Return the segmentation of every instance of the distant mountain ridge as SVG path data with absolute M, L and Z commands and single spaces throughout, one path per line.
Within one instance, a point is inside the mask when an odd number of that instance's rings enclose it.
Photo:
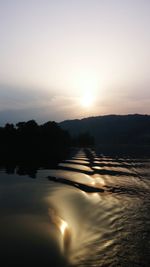
M 82 133 L 87 132 L 93 136 L 96 144 L 150 144 L 150 115 L 130 114 L 128 115 L 108 115 L 79 119 L 71 120 L 67 120 L 60 123 L 59 124 L 62 128 L 68 131 L 72 136 L 76 136 Z

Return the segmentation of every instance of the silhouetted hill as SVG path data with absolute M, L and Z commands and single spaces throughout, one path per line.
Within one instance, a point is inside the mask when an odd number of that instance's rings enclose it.
M 109 115 L 94 117 L 85 118 L 80 120 L 70 120 L 64 121 L 59 124 L 62 128 L 68 131 L 74 137 L 78 135 L 86 132 L 93 136 L 95 140 L 95 145 L 102 144 L 137 144 L 141 144 L 143 145 L 150 144 L 150 115 L 143 115 L 135 114 L 133 115 Z

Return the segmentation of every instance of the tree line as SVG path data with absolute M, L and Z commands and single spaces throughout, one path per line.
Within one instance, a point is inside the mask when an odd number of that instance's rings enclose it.
M 71 138 L 71 137 L 68 131 L 61 128 L 56 122 L 52 121 L 47 122 L 39 126 L 35 120 L 30 120 L 26 122 L 18 122 L 16 125 L 8 123 L 3 127 L 0 127 L 0 146 L 1 154 L 0 159 L 9 159 L 12 161 L 13 158 L 18 160 L 33 161 L 37 159 L 40 161 L 46 159 L 58 160 L 64 157 L 68 150 L 71 146 L 87 146 L 93 143 L 93 139 L 87 133 L 80 135 L 75 138 Z

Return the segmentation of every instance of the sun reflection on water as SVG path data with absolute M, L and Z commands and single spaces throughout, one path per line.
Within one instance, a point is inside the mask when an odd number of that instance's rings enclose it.
M 56 228 L 57 229 L 58 229 L 61 234 L 61 235 L 59 239 L 60 245 L 61 250 L 64 255 L 68 255 L 69 252 L 71 248 L 71 244 L 72 236 L 71 230 L 69 226 L 68 222 L 61 218 L 54 210 L 50 209 L 49 210 L 49 215 L 52 222 Z
M 49 214 L 51 223 L 54 227 L 57 241 L 59 245 L 60 251 L 67 261 L 68 263 L 76 266 L 81 262 L 88 262 L 92 256 L 94 261 L 96 261 L 92 248 L 94 247 L 99 254 L 107 253 L 103 260 L 107 262 L 107 256 L 113 257 L 112 245 L 115 247 L 116 238 L 120 238 L 119 233 L 117 229 L 120 229 L 120 224 L 117 219 L 119 215 L 122 212 L 121 207 L 124 211 L 124 207 L 122 204 L 120 208 L 120 206 L 117 198 L 112 195 L 108 194 L 101 194 L 96 192 L 92 193 L 87 193 L 76 189 L 68 188 L 68 191 L 63 187 L 56 190 L 54 195 L 47 198 L 49 205 Z M 117 228 L 114 226 L 117 222 Z M 100 266 L 99 264 L 94 266 Z M 94 182 L 98 183 L 96 180 Z
M 60 218 L 60 226 L 59 227 L 62 234 L 64 237 L 65 232 L 68 227 L 68 223 L 64 221 L 64 220 Z

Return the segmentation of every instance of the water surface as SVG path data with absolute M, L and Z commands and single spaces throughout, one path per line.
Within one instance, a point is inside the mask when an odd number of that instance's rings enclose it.
M 91 150 L 83 150 L 81 149 L 64 161 L 60 163 L 56 169 L 40 168 L 31 172 L 24 171 L 20 172 L 18 167 L 14 169 L 2 168 L 0 174 L 0 209 L 1 213 L 0 228 L 0 240 L 1 261 L 4 260 L 5 266 L 20 265 L 36 265 L 57 267 L 74 266 L 89 266 L 93 267 L 114 266 L 150 266 L 150 167 L 150 160 L 146 158 L 114 157 L 98 154 Z

